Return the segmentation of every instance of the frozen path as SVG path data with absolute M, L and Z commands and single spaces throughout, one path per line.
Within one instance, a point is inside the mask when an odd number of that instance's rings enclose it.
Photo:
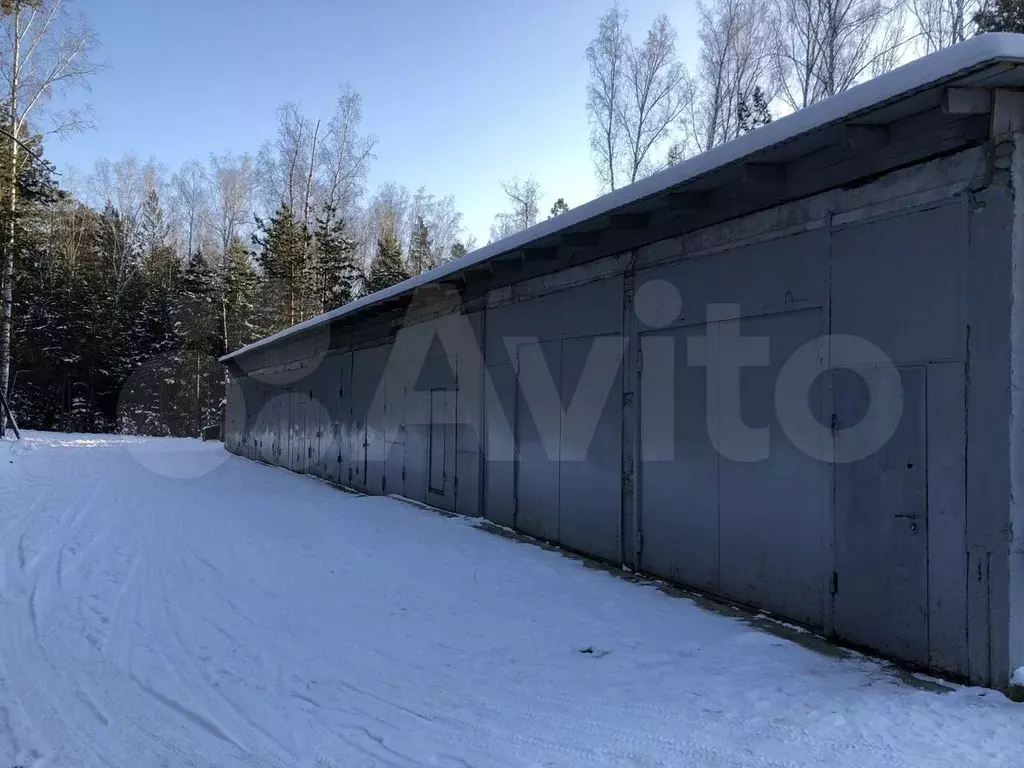
M 911 687 L 877 662 L 821 654 L 647 586 L 627 582 L 549 551 L 477 530 L 473 525 L 385 499 L 353 497 L 313 480 L 225 455 L 218 443 L 63 436 L 35 433 L 20 444 L 0 441 L 0 766 L 437 766 L 887 766 L 1018 766 L 1024 763 L 1024 707 L 977 688 L 941 693 Z

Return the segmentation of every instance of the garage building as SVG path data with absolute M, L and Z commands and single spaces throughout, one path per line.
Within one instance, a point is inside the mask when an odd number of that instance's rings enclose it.
M 406 282 L 280 332 L 224 357 L 230 373 L 224 442 L 231 452 L 374 494 L 394 494 L 493 522 L 607 561 L 800 622 L 832 637 L 926 669 L 1006 690 L 1024 661 L 1024 201 L 1016 192 L 1024 181 L 1024 36 L 984 35 L 917 61 Z M 869 423 L 887 439 L 859 451 L 856 427 Z

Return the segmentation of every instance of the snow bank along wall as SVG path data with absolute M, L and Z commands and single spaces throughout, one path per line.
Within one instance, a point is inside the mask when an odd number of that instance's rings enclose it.
M 1024 470 L 1024 201 L 1014 193 L 1024 182 L 1024 101 L 1017 91 L 1024 46 L 1015 36 L 996 36 L 987 49 L 975 40 L 896 72 L 830 111 L 827 101 L 789 130 L 782 119 L 699 166 L 668 169 L 636 195 L 620 193 L 532 231 L 424 280 L 230 355 L 226 447 L 235 453 L 370 492 L 396 494 L 489 520 L 591 555 L 802 622 L 829 635 L 932 670 L 1005 689 L 1024 658 L 1024 558 L 1021 547 Z M 885 442 L 862 456 L 850 443 L 871 411 L 888 424 Z M 766 340 L 730 375 L 736 335 Z M 793 397 L 793 357 L 813 370 Z M 804 403 L 815 423 L 794 426 L 792 403 Z M 884 353 L 884 361 L 848 347 L 851 336 Z

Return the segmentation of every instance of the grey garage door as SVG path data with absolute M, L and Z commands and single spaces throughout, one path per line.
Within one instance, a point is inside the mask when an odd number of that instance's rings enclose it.
M 895 433 L 877 452 L 855 462 L 837 464 L 835 470 L 836 515 L 835 546 L 836 592 L 834 600 L 835 630 L 839 636 L 907 660 L 928 662 L 928 644 L 926 442 L 926 367 L 908 366 L 899 369 L 903 387 L 903 414 Z M 842 431 L 860 422 L 870 405 L 868 389 L 850 376 L 835 376 L 836 426 Z
M 775 403 L 776 385 L 780 369 L 798 348 L 822 335 L 822 320 L 819 308 L 724 321 L 738 325 L 742 336 L 768 339 L 768 365 L 748 365 L 739 370 L 739 413 L 726 413 L 735 398 L 716 396 L 731 389 L 728 380 L 712 382 L 714 397 L 708 398 L 708 369 L 688 356 L 688 341 L 708 336 L 709 324 L 657 333 L 673 339 L 675 368 L 674 397 L 674 456 L 648 460 L 644 454 L 645 434 L 658 419 L 670 418 L 664 409 L 641 398 L 640 499 L 642 542 L 641 565 L 650 572 L 815 625 L 823 624 L 825 607 L 824 558 L 827 544 L 828 496 L 827 465 L 793 445 L 780 425 Z M 811 389 L 809 407 L 820 421 L 823 411 L 821 388 Z M 743 436 L 734 427 L 738 416 L 744 430 L 761 430 L 758 437 Z M 644 369 L 657 363 L 644 357 Z M 710 422 L 708 408 L 718 409 Z M 729 354 L 718 349 L 710 354 Z
M 518 358 L 520 386 L 516 402 L 516 527 L 523 531 L 612 562 L 621 561 L 621 340 L 602 336 L 563 339 L 520 345 Z M 546 387 L 536 387 L 532 398 L 525 393 L 523 381 L 546 382 Z M 544 390 L 552 394 L 549 402 L 542 397 Z

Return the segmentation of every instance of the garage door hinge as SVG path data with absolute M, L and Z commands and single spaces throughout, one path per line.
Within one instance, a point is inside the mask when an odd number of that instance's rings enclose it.
M 837 594 L 838 590 L 838 572 L 833 571 L 831 580 L 830 589 L 830 594 L 833 595 Z
M 642 370 L 643 366 L 643 354 L 642 350 L 638 350 L 637 355 L 637 366 L 638 370 Z
M 831 417 L 830 424 L 830 428 L 833 433 L 836 433 L 838 430 L 838 418 L 837 414 L 833 413 Z
M 642 530 L 638 530 L 636 534 L 636 552 L 638 556 L 643 550 L 643 535 Z

